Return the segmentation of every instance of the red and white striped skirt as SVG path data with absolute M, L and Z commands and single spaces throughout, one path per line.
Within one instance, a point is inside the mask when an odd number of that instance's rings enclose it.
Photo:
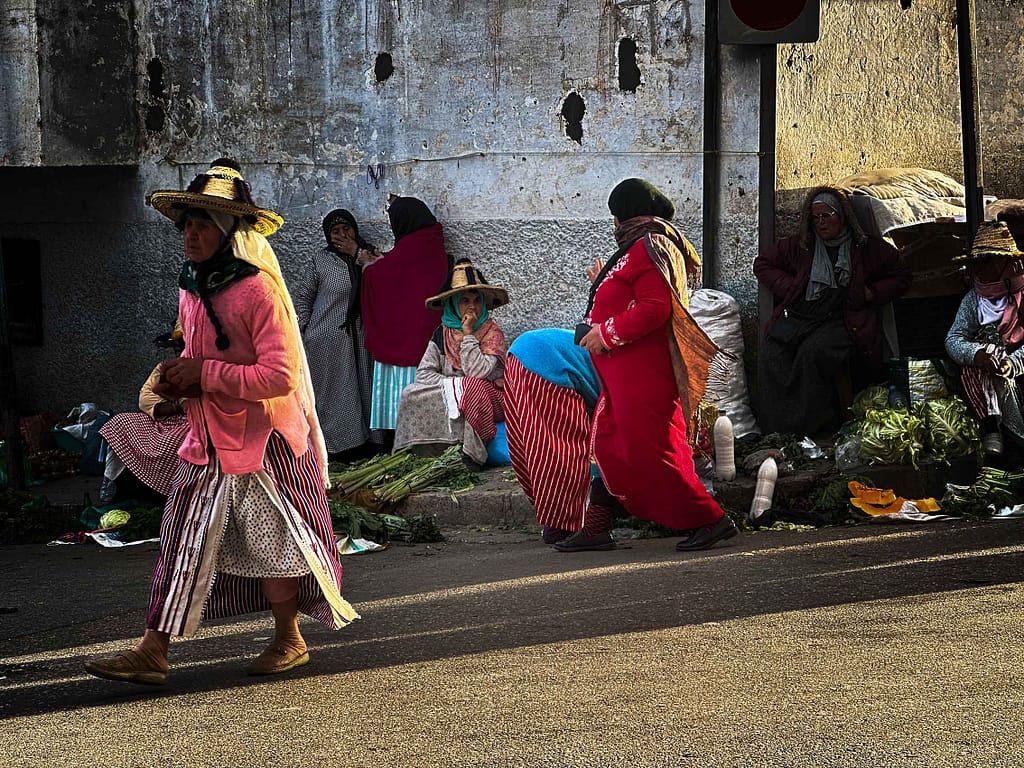
M 506 360 L 504 397 L 508 446 L 512 466 L 527 497 L 535 508 L 540 525 L 572 531 L 581 529 L 590 489 L 590 465 L 589 441 L 590 421 L 584 399 L 573 390 L 558 386 L 527 370 L 512 354 Z
M 205 466 L 182 461 L 164 512 L 160 534 L 160 550 L 150 592 L 147 628 L 179 635 L 193 635 L 202 620 L 269 610 L 271 605 L 262 592 L 259 578 L 239 576 L 216 571 L 221 543 L 231 509 L 232 476 L 222 472 L 215 457 Z M 359 616 L 341 596 L 342 569 L 333 532 L 327 499 L 313 450 L 308 449 L 299 457 L 294 456 L 283 437 L 274 432 L 267 443 L 263 470 L 254 474 L 275 504 L 274 514 L 282 514 L 289 534 L 302 551 L 311 572 L 299 578 L 298 610 L 335 629 Z

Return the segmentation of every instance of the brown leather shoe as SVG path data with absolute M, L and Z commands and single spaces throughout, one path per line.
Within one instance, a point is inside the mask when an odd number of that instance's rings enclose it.
M 310 658 L 307 650 L 301 650 L 285 645 L 280 645 L 275 643 L 267 647 L 246 669 L 248 675 L 270 675 L 285 672 L 308 663 Z
M 154 669 L 150 667 L 145 659 L 134 650 L 129 650 L 107 658 L 101 658 L 88 661 L 84 665 L 87 672 L 99 678 L 145 685 L 162 685 L 166 683 L 168 675 L 166 670 Z

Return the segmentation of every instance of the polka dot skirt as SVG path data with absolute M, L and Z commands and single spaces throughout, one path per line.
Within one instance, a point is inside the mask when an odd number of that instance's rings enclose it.
M 226 478 L 232 484 L 225 490 L 227 502 L 227 524 L 219 554 L 217 571 L 252 578 L 293 577 L 308 574 L 310 569 L 299 547 L 290 534 L 282 514 L 272 502 L 265 489 L 254 475 L 239 475 Z

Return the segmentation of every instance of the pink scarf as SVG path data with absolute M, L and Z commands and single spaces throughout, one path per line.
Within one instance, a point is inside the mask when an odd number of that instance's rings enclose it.
M 502 331 L 493 320 L 486 320 L 472 335 L 479 340 L 481 353 L 498 357 L 504 361 L 506 354 L 505 338 Z M 444 326 L 443 330 L 445 353 L 447 359 L 454 369 L 458 371 L 462 371 L 461 358 L 461 345 L 464 335 L 462 331 Z
M 976 295 L 992 300 L 1006 298 L 1006 306 L 998 327 L 1001 339 L 1008 346 L 1019 344 L 1024 341 L 1024 327 L 1021 323 L 1021 306 L 1024 301 L 1024 273 L 1020 273 L 999 281 L 989 283 L 985 283 L 975 280 L 974 287 Z

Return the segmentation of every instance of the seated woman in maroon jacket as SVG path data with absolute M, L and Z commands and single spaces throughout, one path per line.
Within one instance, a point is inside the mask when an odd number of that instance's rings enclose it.
M 758 371 L 762 399 L 758 420 L 765 433 L 778 432 L 809 436 L 838 427 L 842 420 L 835 375 L 850 360 L 858 357 L 864 385 L 882 379 L 881 307 L 902 295 L 910 285 L 911 275 L 902 264 L 896 249 L 880 238 L 867 236 L 858 222 L 846 194 L 838 188 L 820 187 L 810 190 L 803 207 L 800 232 L 769 247 L 754 260 L 753 270 L 760 283 L 774 295 L 774 310 L 759 350 Z

